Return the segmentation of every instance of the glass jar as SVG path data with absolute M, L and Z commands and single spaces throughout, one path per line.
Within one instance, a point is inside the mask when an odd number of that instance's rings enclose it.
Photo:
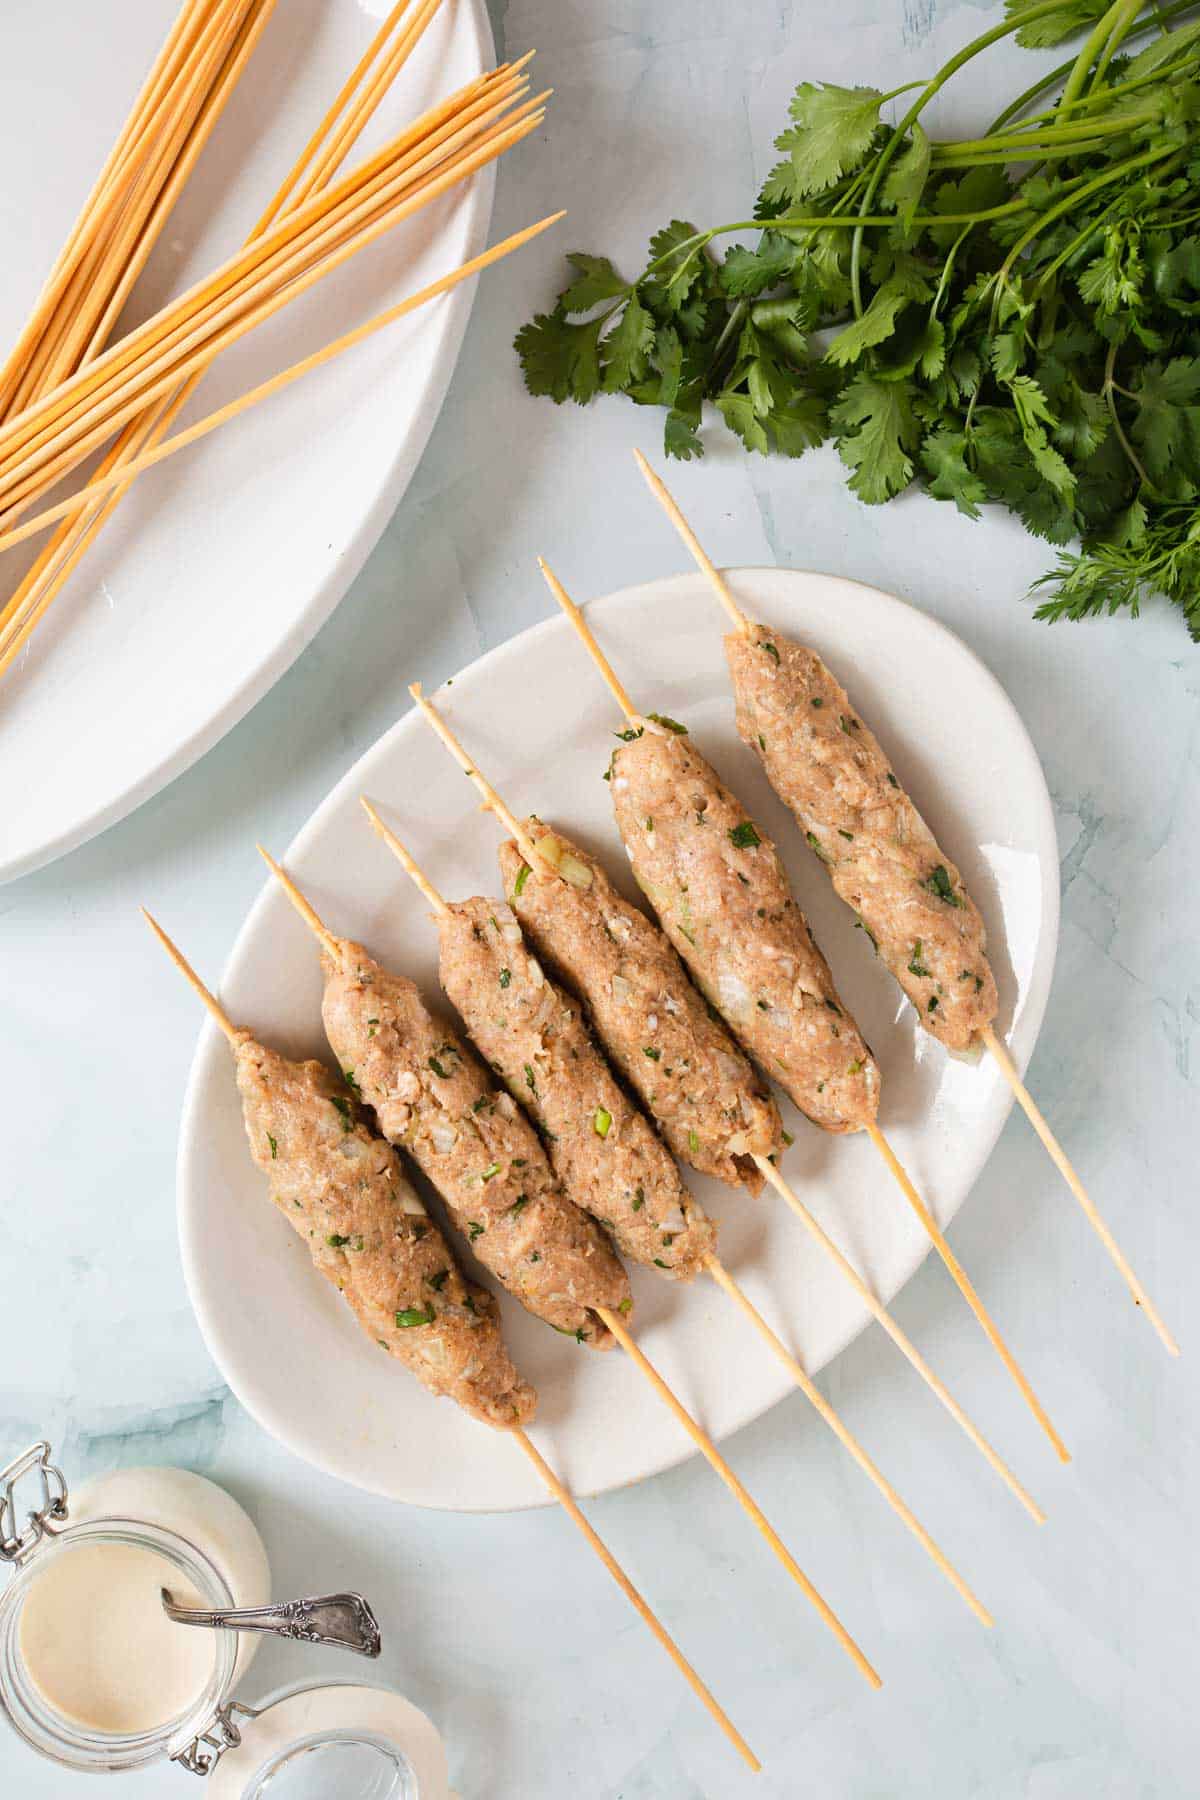
M 40 1442 L 0 1472 L 0 1560 L 14 1565 L 15 1576 L 0 1599 L 0 1709 L 28 1745 L 66 1768 L 114 1772 L 171 1760 L 190 1773 L 211 1778 L 211 1800 L 328 1800 L 331 1794 L 353 1794 L 356 1800 L 457 1800 L 449 1788 L 444 1745 L 430 1720 L 395 1691 L 348 1681 L 290 1687 L 255 1709 L 232 1696 L 250 1613 L 274 1619 L 254 1626 L 300 1640 L 338 1642 L 376 1656 L 380 1640 L 375 1618 L 359 1595 L 244 1607 L 245 1588 L 256 1567 L 244 1535 L 232 1579 L 208 1551 L 217 1543 L 225 1562 L 230 1539 L 208 1532 L 211 1500 L 192 1492 L 189 1499 L 202 1505 L 196 1532 L 206 1540 L 203 1547 L 173 1525 L 108 1516 L 69 1517 L 66 1481 L 51 1460 L 50 1445 Z M 212 1658 L 203 1683 L 173 1715 L 142 1731 L 107 1731 L 91 1727 L 53 1703 L 30 1669 L 22 1641 L 22 1621 L 38 1581 L 99 1544 L 155 1554 L 174 1570 L 187 1607 L 220 1613 L 237 1610 L 238 1631 L 175 1626 L 200 1639 Z M 322 1637 L 315 1626 L 328 1602 L 347 1603 L 366 1616 L 368 1649 L 350 1633 Z M 30 1481 L 37 1501 L 21 1528 L 16 1489 Z M 118 1481 L 104 1497 L 129 1498 Z M 173 1521 L 194 1516 L 172 1509 Z
M 24 1556 L 0 1603 L 0 1702 L 12 1726 L 30 1746 L 61 1765 L 78 1770 L 113 1772 L 128 1770 L 186 1754 L 188 1747 L 208 1728 L 230 1689 L 237 1659 L 238 1641 L 231 1632 L 205 1633 L 212 1643 L 209 1675 L 188 1705 L 152 1728 L 134 1731 L 103 1732 L 58 1709 L 38 1684 L 27 1663 L 22 1643 L 22 1623 L 32 1589 L 58 1564 L 97 1545 L 122 1546 L 157 1554 L 212 1608 L 232 1607 L 234 1597 L 220 1572 L 201 1549 L 175 1533 L 144 1522 L 112 1518 L 92 1520 L 47 1534 Z

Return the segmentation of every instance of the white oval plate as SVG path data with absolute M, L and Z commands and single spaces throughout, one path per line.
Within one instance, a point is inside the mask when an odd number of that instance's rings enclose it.
M 360 1487 L 411 1502 L 464 1510 L 505 1510 L 547 1500 L 517 1447 L 424 1391 L 380 1354 L 310 1264 L 304 1246 L 270 1205 L 247 1151 L 228 1047 L 209 1025 L 193 1065 L 183 1119 L 179 1165 L 180 1232 L 187 1283 L 207 1344 L 234 1391 L 263 1427 L 307 1460 Z M 1058 867 L 1050 802 L 1035 751 L 1011 702 L 969 650 L 943 627 L 896 599 L 844 579 L 771 570 L 742 570 L 731 579 L 749 611 L 821 650 L 891 752 L 899 776 L 961 869 L 987 920 L 1005 1030 L 1023 1067 L 1033 1047 L 1050 985 L 1057 931 Z M 780 847 L 839 983 L 885 1072 L 881 1122 L 943 1224 L 957 1211 L 995 1142 L 1011 1102 L 994 1066 L 957 1063 L 916 1027 L 914 1012 L 871 954 L 736 733 L 721 644 L 722 621 L 701 578 L 691 575 L 627 590 L 592 607 L 593 626 L 640 705 L 679 717 Z M 447 897 L 497 891 L 496 827 L 418 714 L 406 715 L 337 785 L 287 853 L 287 865 L 327 921 L 437 996 L 436 938 L 425 903 L 366 823 L 358 796 L 372 796 Z M 534 810 L 598 848 L 632 893 L 602 776 L 620 717 L 564 619 L 551 618 L 480 660 L 438 697 L 471 752 L 518 813 Z M 594 1354 L 565 1341 L 504 1297 L 505 1335 L 540 1394 L 538 1433 L 563 1476 L 578 1493 L 607 1491 L 679 1463 L 692 1446 L 621 1353 Z M 670 1383 L 718 1439 L 755 1417 L 789 1390 L 790 1380 L 711 1282 L 685 1289 L 634 1269 L 638 1339 Z M 868 1321 L 861 1304 L 777 1198 L 752 1198 L 697 1177 L 694 1190 L 721 1224 L 721 1254 L 759 1306 L 816 1372 Z M 832 1138 L 791 1115 L 796 1141 L 783 1166 L 880 1293 L 890 1298 L 919 1266 L 928 1244 L 864 1138 Z M 220 991 L 230 1014 L 286 1053 L 328 1055 L 320 1027 L 321 982 L 313 939 L 276 886 L 267 886 L 242 929 Z
M 436 420 L 457 356 L 475 284 L 466 283 L 140 479 L 0 687 L 0 883 L 41 866 L 127 815 L 215 744 L 282 675 L 340 601 L 400 499 Z M 12 342 L 177 9 L 179 0 L 128 0 L 101 9 L 72 0 L 44 0 L 5 17 L 0 74 L 0 166 L 24 169 L 37 145 L 37 205 L 19 180 L 0 189 L 0 346 Z M 383 0 L 281 0 L 138 286 L 133 316 L 140 319 L 219 263 L 243 241 L 380 23 Z M 479 252 L 487 236 L 493 183 L 488 173 L 417 215 L 243 340 L 206 377 L 183 418 L 199 417 Z M 482 0 L 446 0 L 352 156 L 357 159 L 492 62 L 492 45 Z M 41 542 L 0 558 L 0 594 L 11 594 Z

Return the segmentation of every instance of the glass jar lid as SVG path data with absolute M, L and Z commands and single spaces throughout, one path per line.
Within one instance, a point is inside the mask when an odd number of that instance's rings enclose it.
M 277 1694 L 239 1723 L 240 1743 L 225 1750 L 208 1783 L 209 1800 L 331 1800 L 331 1796 L 352 1795 L 358 1800 L 451 1800 L 444 1745 L 432 1722 L 406 1699 L 389 1689 L 349 1682 L 298 1685 Z

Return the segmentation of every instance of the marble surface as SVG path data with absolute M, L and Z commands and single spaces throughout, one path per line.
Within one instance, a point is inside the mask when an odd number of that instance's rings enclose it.
M 353 1585 L 373 1596 L 388 1642 L 379 1670 L 439 1722 L 463 1800 L 791 1800 L 1179 1800 L 1195 1793 L 1196 1385 L 1189 1300 L 1200 1237 L 1194 1200 L 1200 980 L 1194 906 L 1200 874 L 1200 662 L 1175 615 L 1047 630 L 1021 599 L 1047 553 L 998 517 L 976 526 L 920 497 L 872 512 L 851 501 L 829 452 L 793 465 L 720 453 L 673 476 L 715 559 L 837 570 L 911 598 L 965 636 L 1012 693 L 1042 755 L 1060 826 L 1064 914 L 1056 984 L 1030 1079 L 1185 1349 L 1173 1365 L 1138 1317 L 1023 1121 L 1014 1116 L 953 1233 L 955 1244 L 1076 1453 L 1070 1469 L 1058 1467 L 942 1272 L 927 1263 L 895 1310 L 1046 1504 L 1049 1524 L 1030 1525 L 875 1330 L 836 1362 L 823 1386 L 999 1616 L 996 1633 L 981 1631 L 797 1396 L 731 1441 L 731 1459 L 878 1663 L 887 1685 L 872 1695 L 830 1643 L 702 1463 L 595 1503 L 591 1513 L 768 1765 L 756 1782 L 742 1770 L 561 1515 L 487 1518 L 398 1511 L 319 1476 L 267 1442 L 228 1396 L 204 1350 L 181 1287 L 173 1214 L 175 1124 L 198 1024 L 194 1002 L 149 946 L 136 903 L 150 903 L 205 970 L 217 971 L 262 877 L 253 838 L 283 847 L 344 767 L 407 705 L 407 680 L 435 682 L 549 610 L 531 559 L 540 550 L 584 593 L 679 569 L 681 552 L 629 468 L 628 445 L 657 450 L 656 419 L 608 402 L 585 414 L 524 398 L 508 346 L 515 328 L 554 292 L 561 247 L 603 248 L 632 263 L 647 232 L 673 211 L 736 218 L 768 162 L 790 88 L 804 76 L 895 85 L 925 73 L 1000 12 L 960 0 L 741 0 L 492 0 L 498 44 L 511 55 L 537 43 L 541 78 L 557 90 L 547 143 L 528 144 L 501 170 L 495 235 L 562 204 L 572 216 L 560 239 L 494 271 L 481 293 L 444 414 L 408 496 L 343 606 L 289 675 L 215 751 L 132 818 L 56 866 L 0 891 L 0 1076 L 7 1099 L 0 1303 L 0 1452 L 48 1433 L 72 1476 L 141 1461 L 182 1462 L 230 1486 L 263 1528 L 280 1593 Z M 85 1787 L 0 1735 L 0 1792 L 56 1800 Z M 268 1645 L 254 1670 L 249 1695 L 345 1662 Z M 937 117 L 950 130 L 987 116 L 996 90 L 970 75 Z M 112 1784 L 147 1800 L 187 1791 L 184 1775 L 170 1770 Z M 1029 55 L 1007 51 L 991 67 L 1029 80 Z

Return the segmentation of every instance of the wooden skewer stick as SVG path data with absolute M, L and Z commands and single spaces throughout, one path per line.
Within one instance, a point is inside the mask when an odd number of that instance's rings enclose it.
M 99 493 L 118 487 L 339 355 L 380 330 L 515 251 L 565 216 L 560 211 L 513 235 L 295 365 L 248 392 L 140 456 L 120 466 L 26 523 L 0 536 L 0 550 L 8 549 L 61 518 L 88 506 Z M 0 663 L 1 674 L 24 637 L 6 645 Z M 537 123 L 539 115 L 534 115 L 521 132 Z
M 335 960 L 340 960 L 340 943 L 329 930 L 306 897 L 260 842 L 255 847 L 282 886 L 295 907 L 318 939 L 329 956 Z
M 715 1721 L 754 1773 L 760 1771 L 761 1764 L 712 1695 L 683 1655 L 593 1528 L 571 1495 L 540 1455 L 522 1428 L 516 1427 L 510 1432 L 529 1458 L 546 1487 L 567 1513 Z
M 58 427 L 76 415 L 76 403 L 111 390 L 115 380 L 145 366 L 147 354 L 163 352 L 263 279 L 274 288 L 291 279 L 304 264 L 295 260 L 297 253 L 319 255 L 376 216 L 379 208 L 436 166 L 429 154 L 452 155 L 464 144 L 463 130 L 491 113 L 493 103 L 524 89 L 510 74 L 494 72 L 473 81 L 433 108 L 332 188 L 290 211 L 267 232 L 255 232 L 241 250 L 48 394 L 37 406 L 7 420 L 0 430 L 0 467 L 5 468 L 43 437 L 47 426 Z
M 728 614 L 735 628 L 743 635 L 748 635 L 752 624 L 735 601 L 728 585 L 703 548 L 673 497 L 640 450 L 634 448 L 634 457 L 652 492 L 667 514 L 701 571 L 706 576 L 719 602 Z
M 1135 1302 L 1145 1313 L 1166 1349 L 1173 1357 L 1180 1354 L 1179 1346 L 1144 1289 L 1033 1098 L 1021 1079 L 1006 1047 L 991 1027 L 987 1025 L 979 1033 L 1044 1147 L 1066 1182 L 1129 1288 Z
M 808 1227 L 901 1350 L 1036 1521 L 1044 1522 L 1044 1514 L 998 1455 L 958 1405 L 904 1333 L 897 1326 L 857 1272 L 780 1175 L 772 1163 L 755 1154 L 755 1164 Z M 543 562 L 543 574 L 563 609 L 585 643 L 611 690 L 621 697 L 622 710 L 629 721 L 637 722 L 640 717 L 589 630 L 584 634 L 582 614 Z
M 548 1490 L 563 1507 L 726 1736 L 756 1773 L 762 1766 L 739 1733 L 595 1531 L 570 1494 L 520 1427 L 513 1427 L 510 1433 L 528 1456 Z M 234 1047 L 244 1037 L 174 943 L 144 906 L 142 913 L 168 954 Z M 333 938 L 302 894 L 259 845 L 292 900 L 323 941 Z
M 365 166 L 284 218 L 206 280 L 164 308 L 0 429 L 0 489 L 7 512 L 21 509 L 92 448 L 183 379 L 206 366 L 236 335 L 265 321 L 351 257 L 497 157 L 541 121 L 529 116 L 544 97 L 524 101 L 524 85 L 504 80 L 495 89 L 487 77 L 454 103 L 444 103 Z M 522 101 L 505 119 L 504 110 Z M 525 126 L 515 138 L 510 127 Z
M 869 1683 L 877 1689 L 882 1685 L 881 1679 L 853 1639 L 788 1551 L 737 1476 L 700 1427 L 682 1405 L 637 1344 L 619 1315 L 609 1308 L 597 1307 L 597 1312 L 648 1381 L 753 1521 L 768 1544 Z
M 348 229 L 340 221 L 331 226 L 315 255 L 310 244 L 227 299 L 218 297 L 208 318 L 194 325 L 185 322 L 171 347 L 145 350 L 133 371 L 116 372 L 101 395 L 72 404 L 71 419 L 38 423 L 32 407 L 17 423 L 29 418 L 37 443 L 6 459 L 0 478 L 4 522 L 11 523 L 123 425 L 198 370 L 206 368 L 215 355 L 270 318 L 365 247 L 496 159 L 542 125 L 541 95 L 517 108 L 505 121 L 481 134 L 469 150 L 441 159 L 441 171 L 418 184 L 399 174 L 392 195 L 373 211 L 365 202 L 358 222 Z M 283 385 L 402 314 L 392 308 L 275 380 Z M 47 397 L 46 406 L 53 406 L 69 384 L 64 383 Z M 253 391 L 255 400 L 274 390 L 271 383 Z M 425 300 L 441 289 L 434 284 L 422 292 Z M 237 410 L 253 402 L 243 395 Z M 86 502 L 76 495 L 70 510 Z M 459 269 L 447 285 L 464 278 Z
M 882 1686 L 881 1678 L 798 1564 L 704 1430 L 689 1413 L 642 1352 L 618 1314 L 603 1305 L 591 1308 L 600 1317 L 741 1505 L 772 1550 L 873 1687 Z M 364 800 L 370 820 L 436 910 L 448 912 L 448 905 L 432 886 L 401 842 Z
M 141 907 L 142 914 L 171 959 L 198 996 L 231 1045 L 236 1046 L 245 1034 L 236 1027 L 215 997 L 202 981 L 185 957 L 146 908 Z
M 638 723 L 641 717 L 605 655 L 601 650 L 582 611 L 569 596 L 561 583 L 544 559 L 538 556 L 538 565 L 552 593 L 590 654 L 597 668 L 627 721 Z
M 129 488 L 127 483 L 109 491 L 84 511 L 63 523 L 51 542 L 46 545 L 6 607 L 0 610 L 0 652 L 4 651 L 7 621 L 12 616 L 15 630 L 30 614 L 29 630 L 39 621 Z M 288 195 L 348 104 L 352 100 L 341 129 L 340 150 L 343 159 L 373 114 L 382 94 L 355 91 L 409 0 L 399 1 L 311 141 L 293 172 L 251 234 L 251 240 L 264 234 L 283 205 L 297 205 Z M 203 376 L 199 370 L 175 392 L 129 424 L 98 472 L 103 476 L 161 440 Z M 489 82 L 480 84 L 476 92 L 494 94 L 509 91 L 533 55 L 532 51 L 514 64 L 501 65 Z M 324 186 L 338 170 L 337 163 L 324 168 L 318 186 Z M 446 117 L 453 117 L 454 99 L 441 110 Z M 394 56 L 389 66 L 393 78 L 398 66 Z M 411 135 L 415 140 L 421 129 L 419 120 Z M 438 116 L 426 114 L 432 129 Z M 408 40 L 405 57 L 416 39 Z
M 994 1620 L 907 1505 L 836 1412 L 714 1252 L 705 1259 L 705 1270 L 741 1311 L 802 1392 L 983 1624 L 993 1626 Z M 424 715 L 460 766 L 468 773 L 484 796 L 486 805 L 519 842 L 518 825 L 515 816 L 470 757 L 448 724 L 422 694 L 418 683 L 410 688 Z M 527 862 L 535 867 L 536 846 L 520 844 Z M 542 864 L 548 876 L 558 876 L 549 864 Z
M 739 1308 L 824 1421 L 972 1611 L 985 1627 L 994 1627 L 994 1617 L 981 1602 L 907 1504 L 847 1426 L 800 1363 L 787 1348 L 715 1254 L 710 1254 L 705 1263 L 708 1273 Z
M 366 797 L 360 797 L 360 801 L 374 829 L 401 863 L 405 870 L 428 902 L 436 915 L 445 916 L 450 911 L 447 903 L 398 837 L 387 825 Z
M 1045 1515 L 1005 1462 L 973 1423 L 943 1383 L 847 1258 L 775 1167 L 768 1159 L 755 1154 L 754 1160 L 758 1168 L 829 1256 L 834 1260 L 845 1278 L 916 1371 L 1033 1519 L 1040 1524 L 1045 1522 Z
M 468 756 L 452 731 L 424 695 L 422 685 L 418 682 L 409 685 L 409 692 L 428 723 L 481 795 L 485 806 L 504 826 L 517 843 L 526 862 L 540 874 L 553 873 L 534 845 L 524 825 L 519 821 L 487 779 Z
M 1070 1454 L 959 1260 L 878 1125 L 872 1120 L 865 1129 L 987 1337 L 1060 1459 L 1065 1463 L 1071 1461 Z M 752 623 L 736 603 L 723 575 L 712 563 L 667 487 L 639 450 L 634 451 L 635 459 L 654 496 L 662 506 L 737 629 L 744 635 L 752 630 Z
M 866 1125 L 866 1131 L 894 1177 L 904 1196 L 994 1349 L 1063 1463 L 1071 1462 L 1070 1454 L 1005 1341 L 964 1268 L 882 1132 L 873 1120 Z

